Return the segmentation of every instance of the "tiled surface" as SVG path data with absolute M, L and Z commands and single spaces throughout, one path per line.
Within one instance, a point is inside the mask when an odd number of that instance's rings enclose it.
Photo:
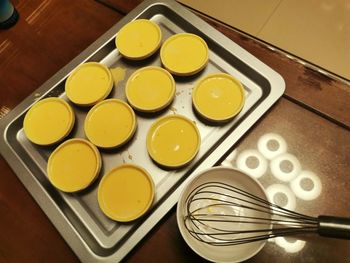
M 350 1 L 346 0 L 330 0 L 326 1 L 320 0 L 295 1 L 291 0 L 284 0 L 262 29 L 257 35 L 260 38 L 291 53 L 303 58 L 332 72 L 350 79 Z
M 281 0 L 233 0 L 200 0 L 202 1 L 194 0 L 177 0 L 180 2 L 201 12 L 242 30 L 247 33 L 255 36 L 262 28 L 277 7 Z
M 350 81 L 350 0 L 308 0 L 304 1 L 286 0 L 268 0 L 264 1 L 258 0 L 218 0 L 212 1 L 178 0 L 181 2 L 199 11 L 207 14 L 221 21 L 274 45 L 318 66 L 343 77 Z

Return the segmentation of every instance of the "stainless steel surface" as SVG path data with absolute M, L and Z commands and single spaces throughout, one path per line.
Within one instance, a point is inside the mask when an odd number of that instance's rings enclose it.
M 0 122 L 1 139 L 0 144 L 1 153 L 26 187 L 65 239 L 82 261 L 91 262 L 116 262 L 124 257 L 176 203 L 184 184 L 198 171 L 214 165 L 260 117 L 264 114 L 283 93 L 285 85 L 281 76 L 180 5 L 172 1 L 146 1 L 131 12 L 67 65 L 34 92 L 4 118 Z M 144 61 L 138 62 L 131 62 L 122 58 L 115 47 L 114 38 L 119 29 L 128 22 L 138 18 L 151 19 L 160 25 L 163 35 L 163 41 L 173 34 L 180 32 L 190 32 L 201 36 L 208 44 L 210 51 L 210 60 L 206 69 L 192 77 L 176 77 L 176 97 L 172 105 L 159 114 L 137 115 L 138 128 L 132 141 L 122 148 L 111 151 L 102 151 L 103 165 L 100 178 L 113 167 L 125 162 L 136 163 L 144 167 L 152 175 L 156 188 L 156 196 L 152 207 L 147 215 L 133 223 L 121 224 L 110 220 L 102 214 L 98 206 L 96 195 L 99 180 L 86 190 L 75 194 L 64 194 L 55 189 L 46 178 L 46 170 L 47 160 L 54 147 L 41 147 L 34 145 L 27 140 L 23 132 L 23 119 L 26 112 L 37 100 L 52 96 L 58 96 L 67 99 L 64 93 L 65 79 L 76 66 L 87 61 L 99 61 L 111 68 L 119 67 L 126 71 L 125 78 L 115 86 L 110 97 L 125 99 L 124 87 L 128 77 L 137 69 L 143 66 L 154 65 L 160 66 L 159 52 Z M 183 114 L 195 121 L 201 134 L 202 144 L 199 153 L 191 164 L 181 169 L 165 171 L 152 162 L 145 147 L 145 137 L 149 127 L 158 117 L 173 113 Z M 246 94 L 246 103 L 240 114 L 232 121 L 222 126 L 213 126 L 206 123 L 193 112 L 191 101 L 191 91 L 197 79 L 209 73 L 218 71 L 230 73 L 243 83 Z M 76 124 L 70 137 L 84 137 L 83 124 L 88 109 L 73 106 L 76 116 Z

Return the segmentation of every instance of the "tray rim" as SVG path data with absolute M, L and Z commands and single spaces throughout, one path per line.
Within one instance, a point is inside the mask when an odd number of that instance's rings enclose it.
M 32 196 L 68 244 L 82 261 L 89 261 L 100 262 L 120 260 L 126 256 L 133 248 L 158 222 L 177 202 L 179 196 L 184 186 L 200 171 L 214 165 L 227 152 L 226 145 L 233 146 L 244 133 L 248 131 L 251 127 L 247 122 L 251 122 L 255 123 L 282 95 L 285 89 L 285 83 L 283 79 L 279 74 L 242 48 L 227 37 L 177 2 L 170 0 L 156 1 L 158 0 L 147 0 L 139 5 L 120 20 L 106 32 L 66 65 L 34 91 L 3 118 L 0 121 L 0 130 L 1 134 L 0 145 L 0 152 L 27 190 Z M 45 194 L 45 190 L 41 183 L 35 177 L 22 176 L 30 172 L 17 153 L 13 151 L 5 136 L 10 125 L 30 107 L 34 103 L 50 92 L 59 83 L 78 65 L 97 53 L 115 34 L 125 24 L 141 15 L 146 10 L 155 5 L 163 5 L 178 14 L 181 10 L 181 15 L 192 23 L 199 30 L 217 42 L 229 52 L 241 58 L 245 63 L 249 60 L 249 66 L 255 69 L 259 69 L 259 74 L 265 76 L 270 85 L 271 89 L 268 95 L 264 100 L 265 104 L 259 104 L 238 126 L 235 131 L 225 138 L 216 149 L 205 158 L 191 173 L 154 211 L 135 232 L 131 234 L 121 247 L 123 248 L 106 257 L 96 255 L 81 238 L 79 234 L 71 223 L 64 215 L 50 195 Z M 20 162 L 19 166 L 13 159 Z

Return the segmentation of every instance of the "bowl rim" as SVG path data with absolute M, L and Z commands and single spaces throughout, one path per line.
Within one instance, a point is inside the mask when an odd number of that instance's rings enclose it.
M 262 185 L 259 181 L 240 170 L 235 168 L 220 166 L 216 166 L 205 169 L 201 171 L 188 181 L 182 190 L 177 203 L 176 212 L 177 225 L 183 239 L 190 248 L 198 255 L 207 260 L 217 262 L 241 262 L 247 260 L 255 255 L 260 252 L 267 242 L 267 240 L 261 241 L 261 245 L 252 253 L 251 253 L 246 256 L 239 259 L 226 260 L 222 260 L 214 258 L 204 254 L 198 249 L 195 247 L 194 242 L 190 242 L 186 236 L 182 221 L 182 214 L 181 209 L 183 209 L 182 204 L 188 198 L 188 194 L 186 194 L 192 185 L 201 177 L 206 175 L 211 172 L 220 170 L 224 170 L 236 173 L 249 179 L 254 183 L 263 194 L 263 198 L 267 201 L 269 201 L 268 197 L 265 190 Z

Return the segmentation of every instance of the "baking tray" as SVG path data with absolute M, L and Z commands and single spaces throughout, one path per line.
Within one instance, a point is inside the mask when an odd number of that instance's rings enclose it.
M 132 11 L 84 51 L 28 97 L 5 117 L 1 120 L 0 127 L 1 136 L 0 143 L 1 152 L 19 178 L 58 230 L 80 259 L 85 262 L 115 262 L 121 260 L 152 228 L 176 203 L 183 187 L 192 176 L 201 170 L 213 166 L 278 99 L 283 94 L 285 87 L 284 80 L 280 75 L 189 11 L 174 1 L 146 1 Z M 160 25 L 164 40 L 175 33 L 188 32 L 201 36 L 207 43 L 210 50 L 210 59 L 207 67 L 201 72 L 191 77 L 176 77 L 176 96 L 172 105 L 159 114 L 147 115 L 137 115 L 138 129 L 132 141 L 125 146 L 116 150 L 102 151 L 103 166 L 99 179 L 111 168 L 123 163 L 135 163 L 142 166 L 151 174 L 156 186 L 156 193 L 153 205 L 148 213 L 137 221 L 122 224 L 109 220 L 99 209 L 96 196 L 98 179 L 92 186 L 80 193 L 66 194 L 55 189 L 46 178 L 47 159 L 54 147 L 39 147 L 29 142 L 23 133 L 23 120 L 26 112 L 36 101 L 48 97 L 56 96 L 67 100 L 64 91 L 65 80 L 72 70 L 81 63 L 89 61 L 99 61 L 112 69 L 120 68 L 126 71 L 125 78 L 115 86 L 110 96 L 125 100 L 124 87 L 129 76 L 138 68 L 151 65 L 161 66 L 159 52 L 144 61 L 134 62 L 123 59 L 116 48 L 114 41 L 116 34 L 123 25 L 137 18 L 148 18 Z M 195 121 L 200 132 L 202 141 L 200 150 L 194 161 L 185 167 L 173 170 L 163 170 L 150 160 L 145 146 L 146 134 L 151 124 L 159 117 L 175 113 L 184 115 Z M 238 78 L 244 85 L 246 100 L 244 108 L 234 120 L 224 125 L 217 126 L 206 123 L 194 113 L 191 102 L 191 94 L 194 84 L 199 78 L 213 72 L 226 72 Z M 88 110 L 72 105 L 76 115 L 76 124 L 70 136 L 84 138 L 83 123 Z

